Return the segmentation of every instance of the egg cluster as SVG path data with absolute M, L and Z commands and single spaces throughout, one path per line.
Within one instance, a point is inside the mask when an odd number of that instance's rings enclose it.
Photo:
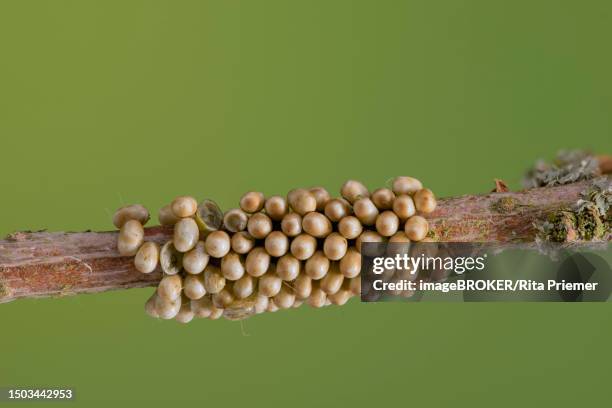
M 424 240 L 428 232 L 428 221 L 422 216 L 433 212 L 437 204 L 434 194 L 417 179 L 410 177 L 396 177 L 389 188 L 380 188 L 370 193 L 362 183 L 352 180 L 345 182 L 340 191 L 341 197 L 334 198 L 322 187 L 292 189 L 285 197 L 276 195 L 265 198 L 262 192 L 248 192 L 240 198 L 239 207 L 223 213 L 213 201 L 205 200 L 200 204 L 191 196 L 178 197 L 158 212 L 160 224 L 173 226 L 173 237 L 161 247 L 154 242 L 144 242 L 144 225 L 149 219 L 149 212 L 139 204 L 121 208 L 115 213 L 114 224 L 119 228 L 118 249 L 121 256 L 133 256 L 136 269 L 143 273 L 151 273 L 161 264 L 163 276 L 155 292 L 146 302 L 145 309 L 150 316 L 188 322 L 195 317 L 217 319 L 222 316 L 231 320 L 242 319 L 258 313 L 296 307 L 306 303 L 313 307 L 344 304 L 353 296 L 360 295 L 361 247 L 362 242 L 411 242 Z

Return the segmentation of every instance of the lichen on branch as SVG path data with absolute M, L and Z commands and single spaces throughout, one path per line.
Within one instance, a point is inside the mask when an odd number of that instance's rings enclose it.
M 541 159 L 536 162 L 533 168 L 528 171 L 523 180 L 523 184 L 525 188 L 531 188 L 548 186 L 563 185 L 591 179 L 606 173 L 606 169 L 601 165 L 607 160 L 607 156 L 603 156 L 597 157 L 588 152 L 580 150 L 572 150 L 570 151 L 560 151 L 555 159 L 552 163 L 548 163 Z
M 610 241 L 612 217 L 612 183 L 609 178 L 605 176 L 594 180 L 586 190 L 580 194 L 580 198 L 572 205 L 550 213 L 545 221 L 536 226 L 539 230 L 538 239 L 542 241 L 559 242 L 591 241 Z

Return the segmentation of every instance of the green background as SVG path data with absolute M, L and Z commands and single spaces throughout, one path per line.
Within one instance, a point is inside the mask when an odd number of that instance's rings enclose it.
M 440 196 L 489 191 L 496 176 L 517 189 L 523 171 L 538 157 L 551 157 L 558 149 L 578 147 L 610 153 L 612 124 L 612 2 L 606 1 L 170 1 L 0 0 L 0 234 L 26 229 L 72 230 L 111 229 L 110 213 L 122 204 L 140 202 L 154 211 L 180 193 L 216 199 L 224 208 L 235 206 L 242 192 L 256 188 L 268 194 L 286 192 L 289 188 L 320 184 L 336 192 L 345 178 L 357 178 L 374 188 L 400 173 L 420 177 Z M 442 406 L 606 405 L 609 399 L 612 329 L 609 304 L 361 304 L 354 299 L 347 306 L 315 310 L 307 308 L 258 316 L 245 322 L 199 321 L 186 325 L 147 318 L 141 308 L 151 288 L 66 298 L 19 301 L 0 306 L 0 386 L 66 386 L 75 388 L 80 405 L 105 406 L 116 400 L 145 401 L 151 406 L 167 406 L 171 401 L 200 402 L 208 406 L 373 406 L 379 403 Z

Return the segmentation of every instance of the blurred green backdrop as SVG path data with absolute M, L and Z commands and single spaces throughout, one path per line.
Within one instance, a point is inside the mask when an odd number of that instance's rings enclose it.
M 0 9 L 0 187 L 2 194 L 0 234 L 26 229 L 75 230 L 112 228 L 109 215 L 121 204 L 139 202 L 155 210 L 179 193 L 214 198 L 225 208 L 235 205 L 241 193 L 249 189 L 281 194 L 293 187 L 320 184 L 336 192 L 344 178 L 359 178 L 373 188 L 402 173 L 420 177 L 441 196 L 489 191 L 496 176 L 516 188 L 523 172 L 537 157 L 551 157 L 558 149 L 577 147 L 611 153 L 612 63 L 612 3 L 608 1 L 177 1 L 1 0 Z M 151 406 L 165 406 L 172 401 L 200 401 L 208 406 L 284 406 L 407 404 L 426 406 L 606 405 L 609 395 L 611 326 L 609 304 L 361 304 L 355 300 L 345 307 L 322 310 L 303 309 L 259 316 L 245 322 L 198 321 L 186 326 L 147 318 L 141 307 L 151 288 L 69 298 L 20 301 L 0 306 L 0 386 L 74 386 L 79 404 L 103 407 L 116 400 L 145 401 Z

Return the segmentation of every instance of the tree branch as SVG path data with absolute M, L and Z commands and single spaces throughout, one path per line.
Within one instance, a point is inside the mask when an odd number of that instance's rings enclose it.
M 133 266 L 133 258 L 120 256 L 116 249 L 117 232 L 17 232 L 0 241 L 0 303 L 11 301 L 15 299 L 94 293 L 111 290 L 156 286 L 161 276 L 160 269 L 149 275 L 139 273 Z M 448 242 L 486 242 L 500 245 L 533 244 L 537 233 L 535 224 L 545 219 L 547 215 L 564 207 L 572 207 L 592 182 L 582 181 L 576 183 L 553 187 L 544 187 L 518 192 L 493 193 L 440 199 L 436 211 L 429 216 L 432 234 L 436 240 Z M 146 240 L 162 243 L 171 238 L 171 228 L 163 227 L 146 228 Z

